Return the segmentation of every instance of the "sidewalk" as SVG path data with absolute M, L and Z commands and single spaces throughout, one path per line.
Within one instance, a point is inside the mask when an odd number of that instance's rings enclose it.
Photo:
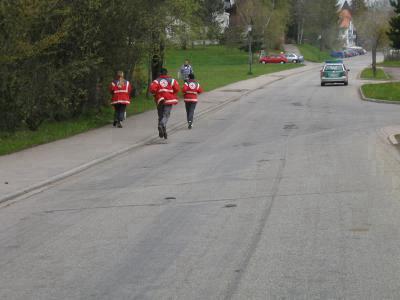
M 398 67 L 385 67 L 383 68 L 385 72 L 391 76 L 391 79 L 396 81 L 400 80 L 400 68 Z
M 149 111 L 127 119 L 124 123 L 124 129 L 114 128 L 110 125 L 62 140 L 28 149 L 12 154 L 0 157 L 0 203 L 12 199 L 41 188 L 84 170 L 134 148 L 158 139 L 158 133 L 156 123 L 156 111 Z M 311 64 L 304 67 L 266 75 L 232 84 L 201 95 L 196 113 L 197 117 L 214 110 L 257 89 L 275 81 L 313 69 L 317 65 Z M 169 134 L 186 125 L 184 107 L 181 103 L 174 108 L 168 126 Z M 169 137 L 169 141 L 173 143 L 173 135 Z

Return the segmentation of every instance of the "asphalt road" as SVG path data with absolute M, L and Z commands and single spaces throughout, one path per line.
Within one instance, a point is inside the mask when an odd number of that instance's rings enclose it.
M 358 97 L 356 76 L 359 70 L 369 63 L 367 56 L 350 60 L 352 79 L 349 86 L 320 87 L 318 69 L 279 81 L 259 90 L 196 122 L 193 131 L 182 130 L 170 135 L 168 142 L 150 144 L 70 178 L 34 195 L 3 205 L 0 209 L 0 299 L 400 299 L 400 168 L 398 150 L 387 144 L 377 133 L 381 127 L 399 123 L 400 106 L 363 102 Z

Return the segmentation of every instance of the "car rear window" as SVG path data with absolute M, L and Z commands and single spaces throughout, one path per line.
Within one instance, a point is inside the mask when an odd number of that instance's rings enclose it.
M 342 71 L 344 70 L 343 65 L 326 65 L 324 69 L 324 71 Z

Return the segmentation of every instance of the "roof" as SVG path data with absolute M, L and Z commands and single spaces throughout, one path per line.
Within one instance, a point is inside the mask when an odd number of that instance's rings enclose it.
M 347 1 L 345 1 L 343 5 L 342 9 L 339 14 L 340 20 L 340 28 L 349 28 L 352 20 L 352 16 L 351 9 Z
M 340 28 L 343 28 L 348 29 L 350 26 L 351 22 L 351 18 L 345 17 L 346 18 L 342 18 L 340 22 Z

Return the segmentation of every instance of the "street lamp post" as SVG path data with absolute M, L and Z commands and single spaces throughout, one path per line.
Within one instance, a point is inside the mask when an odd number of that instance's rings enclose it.
M 252 51 L 252 24 L 249 24 L 247 29 L 248 33 L 248 42 L 249 60 L 249 70 L 248 74 L 251 75 L 253 74 L 252 71 L 253 56 Z
M 320 45 L 319 49 L 320 47 L 320 51 L 318 55 L 319 56 L 319 60 L 321 60 L 322 45 L 322 35 L 321 33 L 318 37 L 318 40 Z

